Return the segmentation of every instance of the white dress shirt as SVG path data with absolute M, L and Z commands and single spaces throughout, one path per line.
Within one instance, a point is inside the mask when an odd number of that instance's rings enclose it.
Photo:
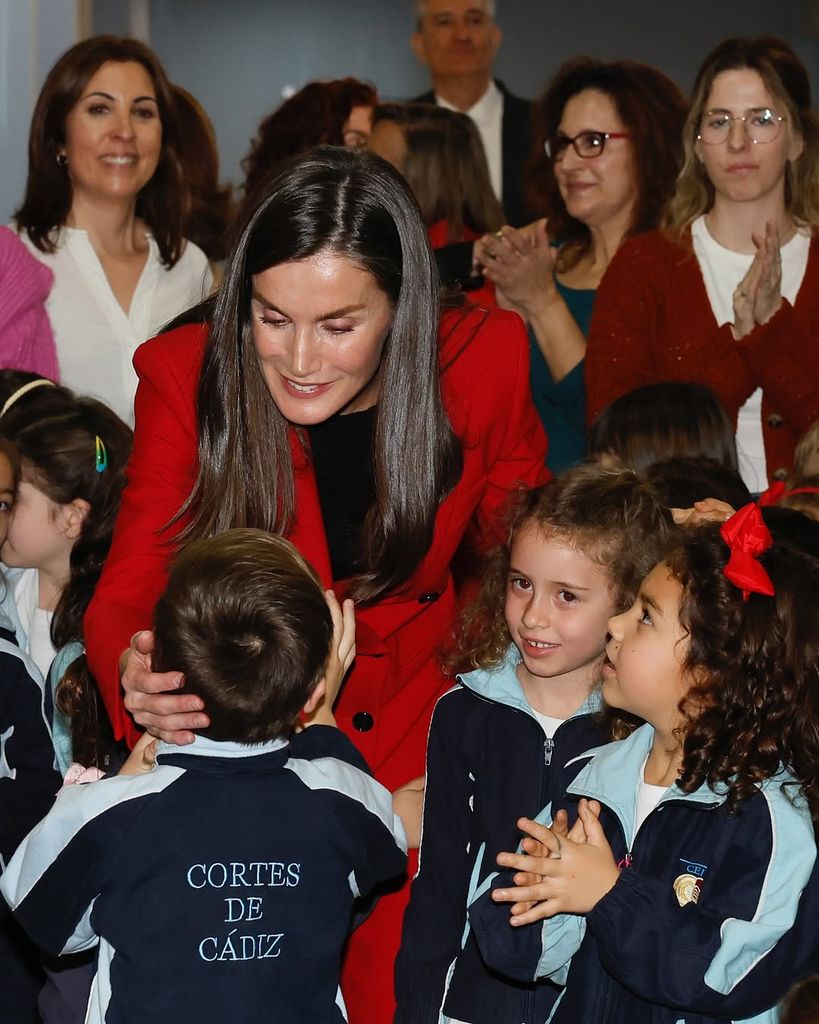
M 208 295 L 212 285 L 212 277 L 205 254 L 193 243 L 187 242 L 179 260 L 170 270 L 161 264 L 158 243 L 148 234 L 149 253 L 127 313 L 114 294 L 86 231 L 65 226 L 60 232 L 57 248 L 53 254 L 43 253 L 32 244 L 25 231 L 19 235 L 34 256 L 54 272 L 54 283 L 46 305 L 56 343 L 61 383 L 80 393 L 100 399 L 129 424 L 134 425 L 133 404 L 137 381 L 131 360 L 137 347 L 155 334 L 169 321 Z
M 495 82 L 491 80 L 488 88 L 482 97 L 469 109 L 464 112 L 475 122 L 482 140 L 487 160 L 492 187 L 498 199 L 502 199 L 503 178 L 502 173 L 502 126 L 504 103 L 503 95 Z M 436 103 L 443 108 L 457 111 L 457 108 L 436 93 Z

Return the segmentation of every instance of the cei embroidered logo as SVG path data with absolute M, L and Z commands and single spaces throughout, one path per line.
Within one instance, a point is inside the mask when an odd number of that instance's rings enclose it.
M 685 871 L 674 880 L 673 887 L 678 903 L 682 907 L 690 903 L 697 904 L 699 899 L 703 884 L 704 876 L 707 870 L 707 866 L 695 862 L 680 858 L 680 862 L 684 865 Z

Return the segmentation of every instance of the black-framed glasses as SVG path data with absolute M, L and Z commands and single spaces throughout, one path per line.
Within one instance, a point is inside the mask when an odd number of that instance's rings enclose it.
M 741 115 L 735 114 L 723 109 L 707 110 L 701 117 L 697 139 L 707 145 L 719 145 L 729 138 L 732 124 L 736 121 L 741 122 L 752 144 L 764 144 L 774 141 L 780 132 L 782 123 L 787 119 L 770 108 L 751 108 Z
M 578 156 L 584 159 L 592 159 L 600 156 L 603 152 L 607 141 L 611 139 L 629 138 L 630 133 L 624 132 L 612 132 L 584 131 L 571 138 L 565 135 L 561 134 L 545 142 L 544 146 L 547 157 L 554 161 L 561 159 L 570 144 Z

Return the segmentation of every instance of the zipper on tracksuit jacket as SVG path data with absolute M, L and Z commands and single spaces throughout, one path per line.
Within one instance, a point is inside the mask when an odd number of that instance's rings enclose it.
M 539 793 L 538 802 L 541 807 L 545 806 L 547 791 L 547 783 L 555 747 L 555 738 L 560 730 L 568 723 L 587 716 L 584 714 L 566 719 L 558 726 L 553 737 L 544 736 L 543 743 L 543 764 L 540 776 Z M 506 709 L 527 719 L 542 733 L 542 727 L 536 718 L 521 709 L 479 693 L 469 688 L 471 693 L 479 699 Z M 525 1004 L 524 1024 L 535 1024 L 533 1017 L 535 1006 L 537 982 L 535 980 L 526 995 Z

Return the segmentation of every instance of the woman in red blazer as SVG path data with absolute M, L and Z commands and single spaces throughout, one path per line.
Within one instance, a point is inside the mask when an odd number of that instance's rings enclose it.
M 208 720 L 190 697 L 168 695 L 180 678 L 150 673 L 151 633 L 128 640 L 149 627 L 171 554 L 184 539 L 217 533 L 230 526 L 250 525 L 285 533 L 339 595 L 356 598 L 358 656 L 335 708 L 339 726 L 355 741 L 379 779 L 393 790 L 423 775 L 426 731 L 434 702 L 447 685 L 435 657 L 451 626 L 457 601 L 449 567 L 471 524 L 491 543 L 510 490 L 542 481 L 545 440 L 529 397 L 527 340 L 518 315 L 466 307 L 439 312 L 437 277 L 423 225 L 401 178 L 376 157 L 319 149 L 275 181 L 244 229 L 231 257 L 210 328 L 186 326 L 150 341 L 137 352 L 136 437 L 111 553 L 85 623 L 88 657 L 118 735 L 133 741 L 138 733 L 121 697 L 138 724 L 179 743 Z M 376 1024 L 392 1017 L 392 967 L 405 900 L 405 891 L 385 899 L 352 938 L 342 984 L 352 1022 Z

